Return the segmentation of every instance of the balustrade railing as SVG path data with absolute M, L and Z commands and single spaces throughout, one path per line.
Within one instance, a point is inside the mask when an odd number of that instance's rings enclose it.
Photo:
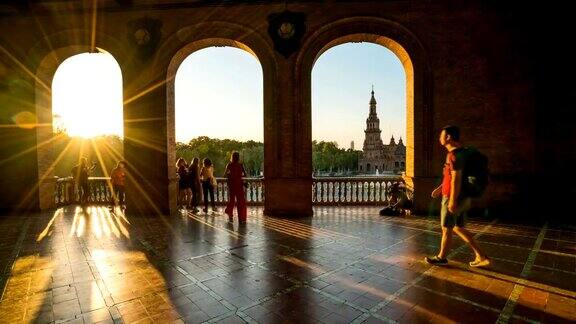
M 113 201 L 113 195 L 110 184 L 110 178 L 104 177 L 90 177 L 88 181 L 89 185 L 89 192 L 87 193 L 86 200 L 88 204 L 111 204 Z M 78 187 L 72 177 L 65 178 L 59 178 L 56 180 L 55 197 L 55 202 L 56 206 L 62 206 L 79 203 L 80 201 L 80 192 Z
M 388 192 L 391 185 L 402 181 L 401 176 L 391 177 L 324 177 L 314 178 L 311 192 L 313 205 L 379 205 L 387 202 L 390 198 Z M 89 177 L 89 191 L 87 198 L 89 204 L 111 204 L 113 200 L 109 177 Z M 79 203 L 80 199 L 79 191 L 72 177 L 60 178 L 56 180 L 55 197 L 56 206 L 61 206 Z M 263 178 L 245 178 L 246 201 L 248 205 L 263 205 L 265 192 Z M 217 185 L 215 189 L 215 204 L 224 205 L 228 200 L 228 186 L 225 178 L 217 178 Z M 407 189 L 408 196 L 412 199 L 412 191 Z
M 404 182 L 400 176 L 386 177 L 321 177 L 313 179 L 312 196 L 312 201 L 314 205 L 380 205 L 389 201 L 390 198 L 388 189 L 395 183 Z M 408 197 L 412 200 L 412 195 L 411 190 L 406 189 Z
M 244 180 L 246 184 L 245 189 L 246 201 L 248 205 L 263 205 L 264 201 L 264 178 L 245 178 Z M 219 205 L 225 205 L 228 201 L 228 187 L 227 183 L 226 178 L 216 178 L 217 182 L 217 186 L 215 189 L 215 203 Z

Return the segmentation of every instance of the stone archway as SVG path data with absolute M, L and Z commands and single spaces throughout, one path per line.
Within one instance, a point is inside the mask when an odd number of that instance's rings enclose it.
M 267 43 L 254 31 L 239 25 L 221 22 L 214 22 L 210 23 L 203 23 L 181 29 L 177 32 L 170 49 L 163 49 L 173 54 L 169 62 L 166 73 L 166 99 L 167 141 L 167 157 L 168 197 L 170 210 L 175 210 L 176 206 L 177 188 L 176 174 L 171 167 L 176 159 L 175 122 L 175 77 L 178 69 L 183 61 L 190 55 L 199 50 L 209 47 L 221 47 L 225 46 L 238 48 L 254 56 L 260 63 L 263 75 L 264 155 L 271 154 L 271 150 L 275 147 L 274 143 L 278 140 L 278 134 L 271 131 L 277 122 L 277 114 L 274 114 L 275 107 L 274 102 L 275 90 L 276 70 L 272 52 Z M 271 168 L 264 168 L 264 178 L 270 175 Z
M 407 124 L 406 153 L 406 183 L 415 190 L 415 209 L 420 210 L 425 210 L 427 206 L 428 191 L 433 185 L 431 167 L 433 138 L 431 85 L 432 81 L 430 65 L 425 50 L 417 38 L 407 29 L 398 23 L 385 19 L 370 17 L 355 17 L 336 21 L 323 27 L 314 33 L 305 43 L 298 57 L 295 70 L 299 84 L 297 88 L 301 95 L 296 97 L 303 101 L 297 106 L 302 108 L 299 123 L 302 128 L 302 136 L 298 139 L 299 145 L 302 149 L 302 160 L 310 161 L 308 168 L 312 169 L 311 147 L 311 73 L 315 62 L 322 53 L 331 48 L 338 45 L 351 42 L 369 42 L 381 45 L 389 49 L 398 57 L 404 68 L 406 76 L 406 120 Z M 312 174 L 307 169 L 304 173 Z
M 35 90 L 34 97 L 37 121 L 36 134 L 36 148 L 38 173 L 37 192 L 39 196 L 39 208 L 43 210 L 55 207 L 54 194 L 55 187 L 54 176 L 55 158 L 53 150 L 53 145 L 52 95 L 51 91 L 53 78 L 60 64 L 66 59 L 75 55 L 90 52 L 94 48 L 89 44 L 72 45 L 80 34 L 90 35 L 90 30 L 75 30 L 46 36 L 42 41 L 32 48 L 30 54 L 31 66 L 35 66 Z M 122 70 L 121 62 L 125 61 L 126 53 L 122 48 L 121 42 L 112 37 L 100 34 L 97 48 L 105 48 L 115 59 Z M 46 47 L 48 43 L 52 47 Z

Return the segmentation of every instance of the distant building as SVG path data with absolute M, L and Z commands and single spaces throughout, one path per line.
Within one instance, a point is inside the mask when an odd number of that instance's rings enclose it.
M 363 151 L 359 154 L 358 169 L 358 173 L 372 174 L 376 173 L 389 172 L 398 173 L 405 171 L 406 149 L 401 137 L 397 144 L 393 136 L 392 136 L 388 145 L 384 145 L 381 138 L 381 131 L 379 127 L 379 119 L 376 112 L 376 101 L 374 97 L 374 91 L 372 90 L 371 94 L 369 115 L 366 121 L 365 138 L 363 145 Z
M 354 151 L 354 141 L 351 141 L 350 148 L 351 151 Z

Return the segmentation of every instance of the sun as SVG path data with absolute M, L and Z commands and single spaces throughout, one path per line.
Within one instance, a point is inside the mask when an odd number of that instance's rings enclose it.
M 115 135 L 123 137 L 122 77 L 120 68 L 113 56 L 108 53 L 86 53 L 75 55 L 63 61 L 56 71 L 52 85 L 52 96 L 53 128 L 55 132 L 64 132 L 71 136 L 77 136 L 87 138 L 103 135 Z

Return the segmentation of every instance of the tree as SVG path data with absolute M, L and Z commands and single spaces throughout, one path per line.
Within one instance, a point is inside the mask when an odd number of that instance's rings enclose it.
M 206 136 L 202 136 L 190 140 L 188 144 L 181 143 L 177 143 L 176 148 L 176 156 L 184 158 L 189 164 L 193 157 L 197 157 L 201 160 L 208 157 L 212 162 L 214 166 L 216 176 L 223 176 L 226 164 L 230 161 L 230 158 L 233 151 L 238 151 L 241 155 L 241 159 L 249 176 L 258 176 L 262 170 L 263 160 L 263 143 L 252 141 L 242 142 L 229 139 L 212 139 Z
M 331 173 L 335 171 L 339 173 L 344 173 L 345 170 L 357 170 L 358 160 L 358 151 L 340 149 L 336 142 L 328 142 L 320 141 L 322 142 L 312 141 L 313 170 L 315 174 L 327 172 Z

